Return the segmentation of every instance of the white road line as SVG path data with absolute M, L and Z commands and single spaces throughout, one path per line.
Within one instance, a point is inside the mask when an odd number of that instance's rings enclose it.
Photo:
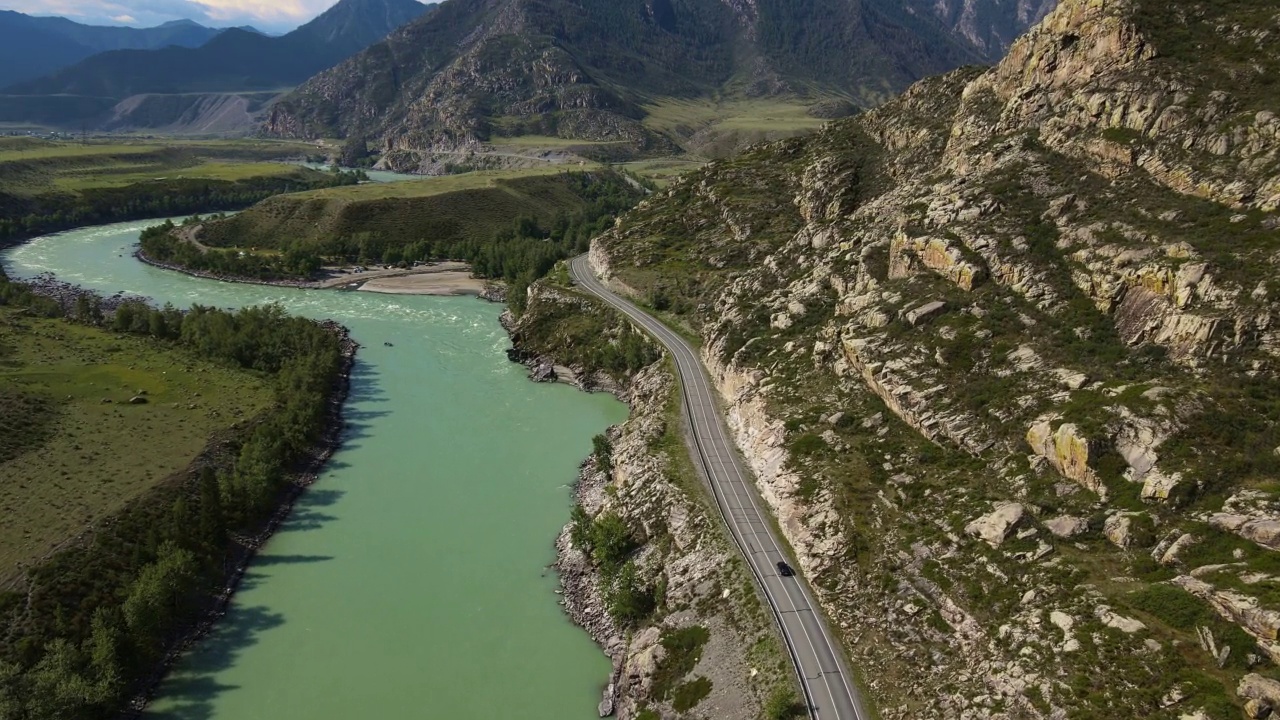
M 771 550 L 762 543 L 759 549 L 747 539 L 749 535 L 761 540 L 766 537 L 775 557 L 786 558 L 780 545 L 760 509 L 753 486 L 749 483 L 736 456 L 730 457 L 730 442 L 702 364 L 685 341 L 656 320 L 605 289 L 595 278 L 583 256 L 570 261 L 573 275 L 582 286 L 626 315 L 661 342 L 674 357 L 684 386 L 683 401 L 698 462 L 717 501 L 717 508 L 769 603 L 789 651 L 813 718 L 825 717 L 827 713 L 816 706 L 811 681 L 821 681 L 831 702 L 832 717 L 863 720 L 859 695 L 851 686 L 841 658 L 820 615 L 815 612 L 815 601 L 801 579 L 795 579 L 801 602 L 797 602 L 788 583 L 779 576 L 775 581 L 782 589 L 790 609 L 784 610 L 767 583 L 772 562 L 762 568 L 759 556 Z M 810 678 L 792 630 L 783 615 L 794 615 L 818 673 Z M 815 642 L 802 611 L 819 624 L 820 644 Z M 829 675 L 840 676 L 843 704 L 839 701 Z M 826 653 L 819 653 L 819 644 Z

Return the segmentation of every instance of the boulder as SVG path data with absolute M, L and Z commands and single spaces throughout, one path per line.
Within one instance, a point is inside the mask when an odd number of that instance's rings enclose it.
M 942 301 L 934 301 L 919 306 L 905 313 L 905 318 L 908 323 L 913 326 L 917 326 L 930 320 L 934 317 L 942 313 L 946 308 L 946 303 Z
M 1092 465 L 1101 448 L 1099 443 L 1084 436 L 1077 426 L 1071 423 L 1063 423 L 1054 430 L 1053 423 L 1059 418 L 1043 417 L 1029 428 L 1026 437 L 1029 446 L 1036 455 L 1043 458 L 1063 477 L 1073 480 L 1102 497 L 1106 496 L 1106 489 Z
M 1280 518 L 1263 516 L 1259 517 L 1228 513 L 1216 513 L 1209 518 L 1209 525 L 1221 530 L 1234 533 L 1259 545 L 1274 550 L 1280 550 Z
M 1153 469 L 1146 474 L 1141 492 L 1142 500 L 1167 500 L 1176 486 L 1181 483 L 1182 477 L 1181 473 L 1166 474 L 1158 469 Z
M 1016 503 L 1001 503 L 992 512 L 976 519 L 965 527 L 965 534 L 984 540 L 993 548 L 999 547 L 1003 542 L 1022 522 L 1025 516 L 1023 505 Z
M 1142 544 L 1142 540 L 1135 531 L 1137 530 L 1135 521 L 1142 517 L 1142 513 L 1130 512 L 1121 512 L 1108 517 L 1104 524 L 1103 533 L 1106 538 L 1121 549 L 1126 549 L 1136 544 Z
M 1247 700 L 1246 711 L 1250 718 L 1267 718 L 1272 717 L 1274 710 L 1280 706 L 1280 682 L 1251 673 L 1242 678 L 1237 688 L 1237 695 L 1241 698 Z
M 530 379 L 536 382 L 555 382 L 558 378 L 553 364 L 545 362 L 541 362 L 532 368 L 530 374 Z
M 1085 532 L 1088 528 L 1088 521 L 1083 518 L 1067 515 L 1063 515 L 1045 521 L 1043 525 L 1055 536 L 1061 538 L 1072 538 Z
M 1107 626 L 1131 634 L 1147 629 L 1147 626 L 1139 620 L 1115 614 L 1109 606 L 1101 605 L 1095 609 L 1095 614 L 1102 623 Z
M 611 679 L 604 690 L 602 699 L 598 706 L 598 713 L 599 717 L 604 718 L 614 715 L 616 708 L 616 683 Z
M 134 405 L 143 405 L 149 403 L 148 397 L 140 396 L 141 395 L 132 397 L 129 401 L 129 404 Z
M 1166 547 L 1158 547 L 1153 554 L 1153 559 L 1162 565 L 1174 565 L 1178 560 L 1179 554 L 1185 549 L 1197 541 L 1196 537 L 1187 533 L 1183 533 L 1173 541 Z

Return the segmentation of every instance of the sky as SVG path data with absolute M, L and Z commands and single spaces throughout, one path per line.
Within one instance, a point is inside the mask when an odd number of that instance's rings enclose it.
M 16 11 L 32 15 L 59 15 L 81 23 L 99 25 L 124 25 L 147 27 L 178 19 L 190 19 L 205 25 L 218 26 L 252 25 L 264 31 L 287 31 L 309 20 L 333 5 L 337 0 L 0 0 L 0 9 Z

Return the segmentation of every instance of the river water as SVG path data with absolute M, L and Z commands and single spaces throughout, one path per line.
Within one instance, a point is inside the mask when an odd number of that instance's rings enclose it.
M 527 382 L 523 368 L 506 361 L 507 338 L 497 322 L 500 307 L 471 298 L 406 297 L 230 284 L 192 278 L 146 266 L 130 257 L 132 246 L 145 222 L 81 230 L 43 238 L 2 253 L 5 269 L 16 278 L 54 271 L 60 279 L 109 294 L 122 290 L 182 306 L 198 303 L 226 308 L 277 301 L 292 313 L 340 321 L 362 344 L 346 414 L 350 426 L 344 446 L 248 572 L 228 615 L 168 678 L 148 715 L 157 720 L 375 720 L 515 717 L 551 720 L 592 719 L 610 664 L 589 638 L 567 621 L 556 601 L 552 540 L 569 515 L 576 466 L 591 450 L 591 436 L 626 418 L 626 407 L 613 398 Z

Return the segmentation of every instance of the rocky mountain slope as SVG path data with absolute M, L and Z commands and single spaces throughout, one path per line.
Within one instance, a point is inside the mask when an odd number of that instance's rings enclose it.
M 101 52 L 124 49 L 156 49 L 168 46 L 199 47 L 223 31 L 190 21 L 175 21 L 151 28 L 107 27 L 84 25 L 61 17 L 35 17 L 16 12 L 0 10 L 0 87 L 41 76 Z
M 521 318 L 503 317 L 514 342 L 513 358 L 529 363 L 537 379 L 566 381 L 588 390 L 613 392 L 630 405 L 630 419 L 597 440 L 596 453 L 584 464 L 575 491 L 574 519 L 556 540 L 557 562 L 567 615 L 591 634 L 615 664 L 600 710 L 624 720 L 762 718 L 794 718 L 796 706 L 792 671 L 769 614 L 759 600 L 749 572 L 731 544 L 686 452 L 673 371 L 654 345 L 596 299 L 578 293 L 552 278 L 533 285 Z
M 1057 0 L 909 0 L 908 4 L 915 12 L 934 15 L 945 25 L 992 58 L 1000 58 L 1021 34 L 1044 18 L 1057 4 Z
M 540 135 L 627 143 L 641 150 L 666 147 L 668 141 L 643 125 L 644 105 L 666 98 L 705 98 L 715 96 L 847 96 L 865 105 L 875 104 L 917 79 L 992 56 L 928 12 L 915 12 L 892 0 L 846 0 L 721 2 L 712 0 L 452 0 L 432 16 L 412 24 L 332 70 L 315 77 L 274 108 L 266 124 L 269 133 L 291 137 L 364 135 L 382 139 L 388 150 L 416 151 L 454 149 L 498 136 Z
M 698 333 L 738 441 L 885 718 L 919 717 L 921 712 L 960 718 L 1261 718 L 1280 708 L 1280 327 L 1276 326 L 1280 248 L 1279 8 L 1266 0 L 1189 0 L 1173 6 L 1153 0 L 1066 0 L 991 69 L 964 69 L 919 83 L 879 109 L 833 124 L 815 136 L 768 145 L 694 173 L 647 201 L 593 243 L 592 262 L 618 289 L 638 297 Z
M 199 48 L 171 47 L 155 50 L 124 50 L 102 53 L 45 77 L 11 86 L 5 92 L 18 96 L 30 96 L 33 107 L 41 97 L 69 95 L 122 100 L 140 94 L 209 93 L 278 90 L 297 84 L 385 37 L 392 30 L 427 12 L 429 7 L 413 0 L 343 0 L 312 21 L 281 37 L 268 37 L 253 31 L 231 28 Z M 86 118 L 66 118 L 67 122 Z

